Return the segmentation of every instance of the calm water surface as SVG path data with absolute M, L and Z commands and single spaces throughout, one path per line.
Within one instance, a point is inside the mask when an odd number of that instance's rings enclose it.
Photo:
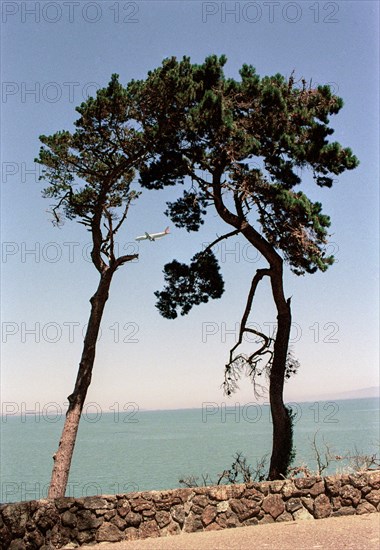
M 83 496 L 97 494 L 111 494 L 137 490 L 167 489 L 177 487 L 182 476 L 209 474 L 214 481 L 219 473 L 230 466 L 235 451 L 241 451 L 252 465 L 271 449 L 272 432 L 268 405 L 250 404 L 227 407 L 215 403 L 203 408 L 169 411 L 141 411 L 131 408 L 125 411 L 89 413 L 82 419 L 70 474 L 67 496 Z M 46 497 L 52 466 L 52 455 L 57 447 L 63 423 L 63 415 L 58 419 L 52 410 L 49 415 L 1 416 L 1 503 Z M 323 451 L 322 437 L 338 456 L 356 448 L 363 454 L 373 454 L 379 449 L 379 403 L 376 398 L 364 399 L 292 404 L 296 413 L 294 434 L 297 453 L 296 464 L 306 462 L 311 468 L 315 468 L 315 460 L 310 443 L 317 431 L 317 441 Z

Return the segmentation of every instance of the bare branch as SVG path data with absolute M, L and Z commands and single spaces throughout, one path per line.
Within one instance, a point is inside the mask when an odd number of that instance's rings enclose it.
M 140 194 L 132 192 L 127 199 L 123 214 L 122 215 L 118 223 L 114 229 L 114 235 L 116 234 L 125 220 L 127 216 L 129 209 L 131 203 L 133 199 L 137 197 Z
M 252 329 L 247 329 L 246 324 L 251 311 L 253 299 L 257 288 L 258 284 L 264 276 L 270 276 L 271 272 L 270 269 L 258 269 L 252 281 L 251 286 L 247 300 L 246 307 L 241 320 L 239 336 L 238 342 L 235 345 L 230 352 L 230 363 L 232 360 L 232 354 L 236 349 L 242 342 L 243 337 L 244 333 L 250 331 L 254 332 L 262 338 L 263 338 L 267 345 L 269 339 L 261 333 Z
M 223 235 L 224 236 L 219 237 L 207 246 L 202 252 L 203 253 L 205 253 L 212 249 L 217 243 L 232 236 L 236 235 L 240 233 L 240 230 L 238 229 Z
M 237 389 L 240 372 L 244 367 L 248 367 L 248 375 L 252 380 L 254 387 L 255 395 L 258 394 L 257 389 L 262 387 L 255 379 L 256 374 L 261 375 L 261 372 L 258 372 L 258 367 L 265 355 L 269 355 L 264 368 L 271 364 L 273 353 L 270 348 L 272 342 L 271 338 L 260 332 L 247 326 L 247 322 L 252 308 L 253 299 L 259 282 L 265 275 L 270 276 L 270 269 L 258 269 L 252 281 L 250 291 L 247 300 L 246 307 L 241 320 L 238 342 L 230 349 L 229 360 L 225 367 L 225 371 L 223 387 L 226 394 L 229 395 Z M 241 354 L 234 357 L 234 353 L 243 341 L 243 337 L 246 332 L 254 334 L 260 337 L 263 341 L 263 345 L 249 356 Z
M 113 268 L 115 270 L 124 264 L 128 262 L 133 260 L 138 259 L 139 255 L 137 254 L 133 254 L 131 255 L 127 255 L 121 256 L 114 261 Z

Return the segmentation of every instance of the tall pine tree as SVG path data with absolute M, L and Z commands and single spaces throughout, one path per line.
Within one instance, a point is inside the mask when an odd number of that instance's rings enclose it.
M 99 275 L 99 282 L 96 290 L 90 300 L 91 308 L 74 390 L 68 398 L 69 404 L 59 446 L 54 458 L 54 463 L 48 498 L 64 497 L 81 414 L 91 380 L 100 325 L 113 277 L 117 269 L 136 258 L 135 254 L 117 256 L 115 238 L 127 218 L 130 205 L 139 195 L 133 187 L 132 181 L 142 159 L 146 159 L 150 152 L 134 117 L 134 106 L 125 88 L 119 83 L 117 75 L 113 75 L 109 85 L 97 92 L 96 98 L 91 97 L 76 109 L 80 116 L 76 121 L 74 132 L 60 131 L 50 136 L 41 136 L 42 147 L 36 161 L 43 166 L 41 178 L 49 183 L 42 193 L 52 201 L 53 223 L 59 225 L 64 218 L 75 220 L 84 225 L 90 233 L 92 241 L 91 260 Z
M 251 65 L 241 67 L 239 80 L 225 77 L 223 69 L 227 58 L 210 56 L 200 65 L 191 63 L 189 58 L 166 60 L 143 81 L 131 82 L 128 89 L 138 106 L 137 118 L 146 137 L 154 146 L 154 157 L 145 162 L 140 170 L 141 185 L 152 190 L 192 182 L 181 198 L 168 204 L 167 213 L 177 227 L 183 227 L 190 231 L 198 231 L 209 206 L 213 207 L 222 220 L 232 229 L 224 238 L 240 233 L 267 261 L 267 268 L 257 270 L 253 278 L 242 319 L 239 340 L 231 351 L 225 370 L 225 388 L 227 395 L 234 391 L 241 371 L 246 368 L 254 382 L 264 370 L 268 375 L 270 404 L 273 423 L 273 440 L 269 479 L 277 479 L 286 475 L 292 456 L 292 415 L 283 402 L 284 381 L 297 367 L 289 351 L 289 341 L 291 325 L 291 300 L 286 297 L 283 280 L 284 261 L 296 275 L 326 270 L 335 260 L 327 252 L 329 217 L 322 212 L 322 205 L 309 199 L 298 187 L 303 176 L 311 175 L 318 187 L 332 187 L 335 176 L 358 166 L 358 161 L 349 148 L 328 140 L 334 130 L 329 126 L 329 117 L 339 112 L 343 105 L 342 99 L 332 94 L 329 86 L 311 87 L 303 80 L 296 82 L 293 75 L 288 78 L 278 74 L 261 78 Z M 210 248 L 195 255 L 188 266 L 175 261 L 165 266 L 165 289 L 157 293 L 159 310 L 164 317 L 176 318 L 178 309 L 186 315 L 193 306 L 221 296 L 223 292 L 223 282 L 217 261 Z M 277 310 L 277 331 L 274 339 L 254 330 L 262 341 L 261 347 L 248 355 L 237 352 L 245 331 L 252 331 L 247 324 L 257 286 L 264 277 L 269 279 L 274 303 Z

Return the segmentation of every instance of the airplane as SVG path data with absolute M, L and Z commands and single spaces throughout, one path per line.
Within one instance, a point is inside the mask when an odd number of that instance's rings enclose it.
M 135 239 L 136 241 L 147 240 L 154 241 L 158 239 L 162 238 L 169 234 L 169 227 L 167 227 L 163 232 L 153 233 L 149 233 L 145 232 L 145 235 L 136 237 Z

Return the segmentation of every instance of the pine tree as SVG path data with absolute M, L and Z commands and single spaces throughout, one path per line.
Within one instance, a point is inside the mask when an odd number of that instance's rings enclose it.
M 180 199 L 168 204 L 167 214 L 176 226 L 197 232 L 209 207 L 213 207 L 222 220 L 233 230 L 214 241 L 240 234 L 263 255 L 268 265 L 255 273 L 242 318 L 240 334 L 226 365 L 224 386 L 227 394 L 235 390 L 242 369 L 247 369 L 253 381 L 264 372 L 268 374 L 270 403 L 273 422 L 273 440 L 269 479 L 277 479 L 285 476 L 292 458 L 292 415 L 283 402 L 284 382 L 298 367 L 289 350 L 291 319 L 291 301 L 285 294 L 283 279 L 284 261 L 296 275 L 326 270 L 335 260 L 327 252 L 329 217 L 322 212 L 322 204 L 312 201 L 298 188 L 304 176 L 311 175 L 318 187 L 332 187 L 335 176 L 357 167 L 358 161 L 349 148 L 328 140 L 334 130 L 329 126 L 329 117 L 339 112 L 344 102 L 332 93 L 329 86 L 308 87 L 305 80 L 296 83 L 293 73 L 288 79 L 279 74 L 261 78 L 251 65 L 241 67 L 239 80 L 224 77 L 225 57 L 210 56 L 201 65 L 193 64 L 185 56 L 180 62 L 173 58 L 167 59 L 143 81 L 131 82 L 128 89 L 138 105 L 137 117 L 147 139 L 154 144 L 154 156 L 140 168 L 140 181 L 143 188 L 156 189 L 192 182 Z M 193 306 L 221 296 L 224 287 L 218 264 L 210 246 L 207 250 L 196 254 L 188 265 L 175 261 L 165 266 L 165 289 L 157 294 L 159 311 L 165 317 L 175 319 L 179 308 L 182 315 L 187 314 Z M 247 324 L 257 286 L 264 277 L 269 278 L 273 298 L 277 311 L 277 330 L 274 340 L 255 330 L 263 345 L 248 356 L 236 352 L 246 331 L 252 331 Z
M 53 200 L 53 223 L 59 225 L 63 218 L 75 220 L 84 225 L 91 235 L 92 241 L 91 260 L 99 274 L 99 285 L 90 300 L 91 309 L 74 390 L 68 398 L 69 404 L 58 450 L 54 456 L 54 464 L 48 498 L 64 497 L 82 409 L 91 380 L 100 325 L 113 276 L 118 268 L 136 258 L 136 254 L 116 256 L 115 237 L 126 220 L 130 205 L 138 196 L 132 185 L 135 173 L 142 159 L 147 157 L 148 149 L 143 141 L 141 132 L 136 129 L 133 104 L 125 89 L 119 82 L 117 75 L 113 75 L 108 87 L 99 90 L 95 98 L 91 97 L 76 109 L 81 117 L 75 121 L 75 132 L 61 131 L 49 136 L 41 136 L 42 147 L 36 161 L 43 166 L 41 178 L 50 184 L 42 191 L 45 197 Z

